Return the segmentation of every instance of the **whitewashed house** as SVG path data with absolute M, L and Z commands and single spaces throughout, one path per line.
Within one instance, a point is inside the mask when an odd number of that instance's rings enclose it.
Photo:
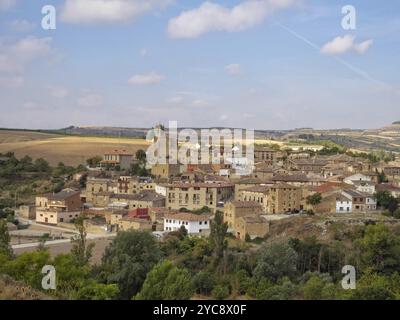
M 211 216 L 202 214 L 203 215 L 199 215 L 190 213 L 183 212 L 181 213 L 169 214 L 165 214 L 164 219 L 164 231 L 175 231 L 179 230 L 183 225 L 189 233 L 187 234 L 195 234 L 199 235 L 203 234 L 208 235 L 210 227 Z
M 370 181 L 353 181 L 353 185 L 355 186 L 356 190 L 365 193 L 370 194 L 374 194 L 376 191 L 376 184 Z
M 339 213 L 348 213 L 352 212 L 352 199 L 343 195 L 341 195 L 336 198 L 336 212 Z
M 366 195 L 365 205 L 365 209 L 368 211 L 372 211 L 377 209 L 377 199 L 372 195 Z
M 372 177 L 359 173 L 352 175 L 345 178 L 343 182 L 349 184 L 353 185 L 355 181 L 369 181 L 373 180 L 370 178 Z

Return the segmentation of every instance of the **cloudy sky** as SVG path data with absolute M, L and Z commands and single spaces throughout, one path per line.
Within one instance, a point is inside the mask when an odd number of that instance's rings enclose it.
M 300 0 L 225 0 L 216 1 L 147 0 L 0 0 L 0 127 L 31 128 L 57 128 L 72 125 L 99 125 L 137 127 L 147 127 L 159 122 L 178 121 L 179 126 L 229 126 L 262 129 L 286 129 L 298 127 L 331 128 L 376 128 L 400 119 L 400 2 L 396 0 L 375 1 L 357 0 L 340 1 Z M 352 4 L 356 10 L 356 30 L 345 30 L 342 26 L 342 6 Z M 41 25 L 44 5 L 53 5 L 56 9 L 56 30 L 44 30 Z

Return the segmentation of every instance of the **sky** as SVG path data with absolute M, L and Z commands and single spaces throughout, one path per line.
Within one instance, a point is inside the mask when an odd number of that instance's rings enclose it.
M 375 1 L 369 0 L 322 1 L 318 0 L 225 0 L 219 1 L 145 0 L 0 0 L 0 127 L 12 128 L 53 129 L 71 126 L 97 126 L 150 127 L 156 124 L 176 120 L 181 127 L 233 127 L 270 130 L 309 127 L 320 129 L 345 128 L 379 128 L 400 119 L 400 2 L 396 0 Z M 48 31 L 42 27 L 42 8 L 49 5 L 55 8 L 56 28 Z M 341 8 L 349 4 L 356 10 L 349 21 Z M 351 24 L 352 29 L 343 27 L 342 19 Z

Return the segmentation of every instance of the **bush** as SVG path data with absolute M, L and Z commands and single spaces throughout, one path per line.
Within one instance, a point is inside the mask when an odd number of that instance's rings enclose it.
M 400 209 L 398 209 L 393 213 L 393 217 L 396 219 L 400 219 Z
M 212 291 L 212 296 L 217 300 L 223 300 L 227 298 L 228 298 L 229 294 L 229 289 L 227 286 L 217 285 Z
M 193 284 L 195 288 L 197 293 L 200 294 L 209 295 L 212 291 L 215 283 L 214 279 L 213 274 L 205 271 L 201 271 L 194 276 L 193 280 Z

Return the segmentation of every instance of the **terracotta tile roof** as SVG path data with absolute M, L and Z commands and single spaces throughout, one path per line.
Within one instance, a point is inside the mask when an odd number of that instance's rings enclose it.
M 242 191 L 251 192 L 260 193 L 264 193 L 264 194 L 268 193 L 270 186 L 266 186 L 258 185 L 256 186 L 250 187 L 242 190 Z
M 318 193 L 323 193 L 336 190 L 339 189 L 342 184 L 340 183 L 331 182 L 327 182 L 327 183 L 321 185 L 313 188 L 312 190 Z
M 160 199 L 165 199 L 165 197 L 151 190 L 147 190 L 143 191 L 138 194 L 114 194 L 110 196 L 110 198 L 117 199 L 135 200 L 140 201 L 152 201 Z
M 306 175 L 300 174 L 296 174 L 294 175 L 276 175 L 276 176 L 271 178 L 272 181 L 276 181 L 293 182 L 309 182 L 310 180 Z
M 186 221 L 207 221 L 211 220 L 211 217 L 212 216 L 203 214 L 199 215 L 191 213 L 181 212 L 179 213 L 171 213 L 165 214 L 164 218 L 167 219 L 179 220 Z
M 264 181 L 258 178 L 244 178 L 242 179 L 241 179 L 235 182 L 235 184 L 262 184 Z
M 54 201 L 62 201 L 67 199 L 78 194 L 80 194 L 80 191 L 73 190 L 69 189 L 65 189 L 58 193 L 54 194 L 48 194 L 47 196 L 49 200 Z
M 376 187 L 377 191 L 389 191 L 400 192 L 400 187 L 392 184 L 377 184 Z
M 235 186 L 231 183 L 223 182 L 220 183 L 218 182 L 214 183 L 173 183 L 166 185 L 170 188 L 190 188 L 194 187 L 205 188 L 218 188 L 231 187 Z
M 238 219 L 242 219 L 246 224 L 258 224 L 267 223 L 267 221 L 266 220 L 259 216 L 253 216 L 247 215 L 249 216 L 243 216 L 238 218 Z

